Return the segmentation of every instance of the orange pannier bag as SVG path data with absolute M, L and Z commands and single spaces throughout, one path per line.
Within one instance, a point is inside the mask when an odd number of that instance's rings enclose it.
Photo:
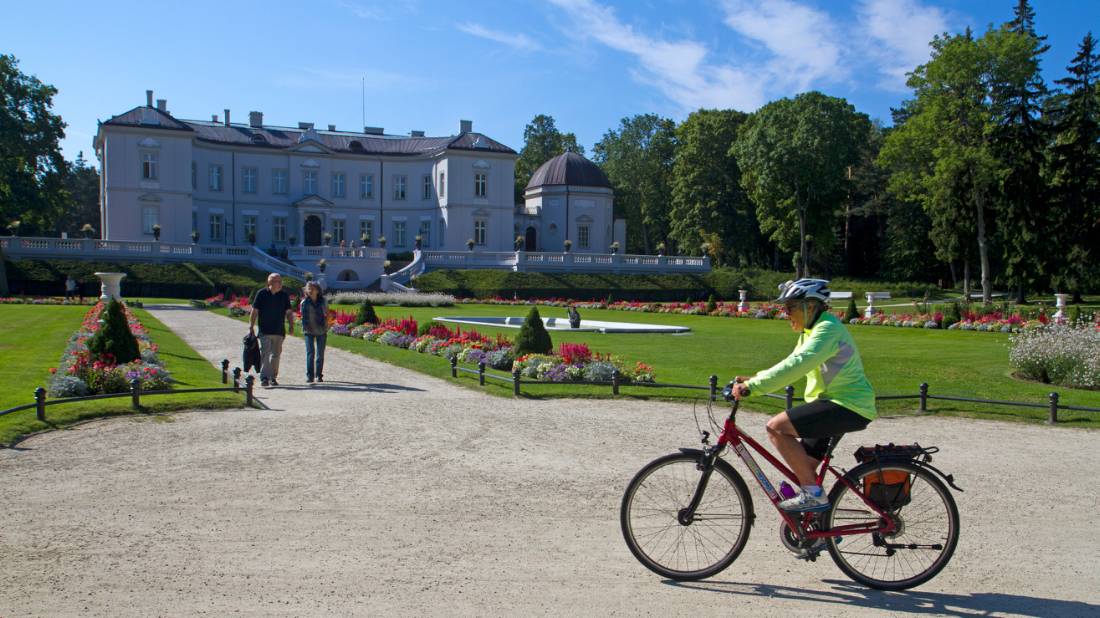
M 885 510 L 894 510 L 906 505 L 910 502 L 911 482 L 910 474 L 903 470 L 880 470 L 869 472 L 863 479 L 865 493 L 876 505 Z

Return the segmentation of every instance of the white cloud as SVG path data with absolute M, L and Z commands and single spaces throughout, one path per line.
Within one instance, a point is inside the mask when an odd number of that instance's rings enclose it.
M 376 20 L 380 20 L 385 18 L 385 13 L 380 7 L 362 4 L 344 0 L 338 3 L 340 7 L 349 11 L 357 17 L 361 19 Z
M 746 110 L 757 109 L 764 101 L 764 87 L 767 77 L 731 64 L 715 64 L 707 61 L 708 51 L 705 45 L 693 40 L 668 41 L 638 33 L 633 27 L 618 20 L 613 9 L 601 5 L 591 0 L 548 0 L 565 11 L 572 19 L 577 35 L 595 40 L 608 47 L 635 56 L 641 66 L 633 74 L 636 79 L 655 87 L 686 111 L 704 107 L 736 108 Z
M 542 48 L 536 41 L 521 33 L 508 33 L 491 30 L 479 24 L 467 22 L 456 26 L 459 30 L 467 34 L 500 43 L 517 50 L 522 51 L 535 51 Z
M 790 0 L 769 0 L 765 2 L 755 2 L 747 0 L 725 0 L 723 6 L 725 13 L 724 23 L 739 34 L 764 46 L 774 56 L 768 63 L 768 69 L 775 77 L 794 86 L 799 90 L 808 89 L 812 83 L 823 79 L 836 81 L 846 73 L 845 66 L 842 62 L 837 29 L 826 13 Z
M 870 40 L 869 53 L 876 59 L 879 71 L 885 78 L 881 86 L 897 90 L 905 90 L 906 73 L 928 60 L 930 52 L 929 43 L 935 35 L 945 32 L 948 28 L 946 15 L 939 8 L 925 6 L 918 0 L 862 0 L 858 8 L 859 25 Z

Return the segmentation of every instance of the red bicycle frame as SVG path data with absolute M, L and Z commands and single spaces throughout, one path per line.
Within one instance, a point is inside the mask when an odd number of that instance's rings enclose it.
M 881 509 L 839 471 L 830 465 L 831 453 L 826 455 L 816 475 L 817 484 L 822 486 L 827 471 L 841 481 L 872 510 L 879 515 L 879 523 L 868 523 L 852 524 L 833 527 L 826 531 L 806 531 L 805 525 L 813 519 L 815 513 L 790 513 L 779 508 L 780 496 L 770 481 L 746 447 L 746 444 L 760 454 L 775 468 L 798 486 L 799 481 L 793 472 L 785 464 L 736 426 L 735 416 L 731 414 L 726 420 L 714 452 L 721 452 L 723 447 L 728 446 L 738 455 L 751 472 L 780 515 L 791 529 L 806 538 L 815 539 L 867 533 L 891 533 L 897 530 L 896 523 L 890 515 Z M 798 515 L 802 516 L 800 521 Z

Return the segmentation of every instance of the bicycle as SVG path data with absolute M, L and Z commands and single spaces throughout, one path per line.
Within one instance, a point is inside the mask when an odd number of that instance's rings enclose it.
M 703 449 L 684 448 L 646 464 L 630 481 L 623 496 L 620 517 L 623 536 L 631 552 L 648 569 L 667 578 L 680 581 L 704 579 L 720 573 L 735 561 L 746 545 L 755 516 L 747 484 L 731 464 L 719 457 L 727 446 L 739 456 L 781 516 L 780 537 L 785 547 L 802 559 L 812 561 L 825 549 L 846 576 L 873 589 L 904 590 L 928 582 L 948 564 L 959 539 L 959 512 L 947 485 L 960 492 L 952 477 L 931 465 L 931 455 L 940 449 L 916 445 L 861 447 L 856 453 L 858 465 L 848 472 L 831 465 L 832 453 L 841 436 L 832 437 L 816 475 L 820 485 L 828 473 L 837 478 L 828 495 L 831 508 L 820 513 L 789 513 L 778 508 L 781 496 L 745 446 L 751 447 L 797 486 L 797 479 L 790 469 L 735 424 L 739 403 L 731 395 L 732 382 L 722 391 L 726 400 L 732 402 L 730 415 L 720 427 L 712 414 L 713 395 L 706 404 L 711 428 L 720 432 L 716 445 L 709 444 L 711 433 L 698 424 Z

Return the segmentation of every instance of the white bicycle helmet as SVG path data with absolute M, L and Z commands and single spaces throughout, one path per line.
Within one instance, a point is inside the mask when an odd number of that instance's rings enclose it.
M 776 300 L 777 304 L 793 300 L 815 299 L 827 304 L 829 300 L 831 292 L 828 288 L 828 280 L 804 278 L 798 280 L 785 282 L 779 286 L 780 294 Z

